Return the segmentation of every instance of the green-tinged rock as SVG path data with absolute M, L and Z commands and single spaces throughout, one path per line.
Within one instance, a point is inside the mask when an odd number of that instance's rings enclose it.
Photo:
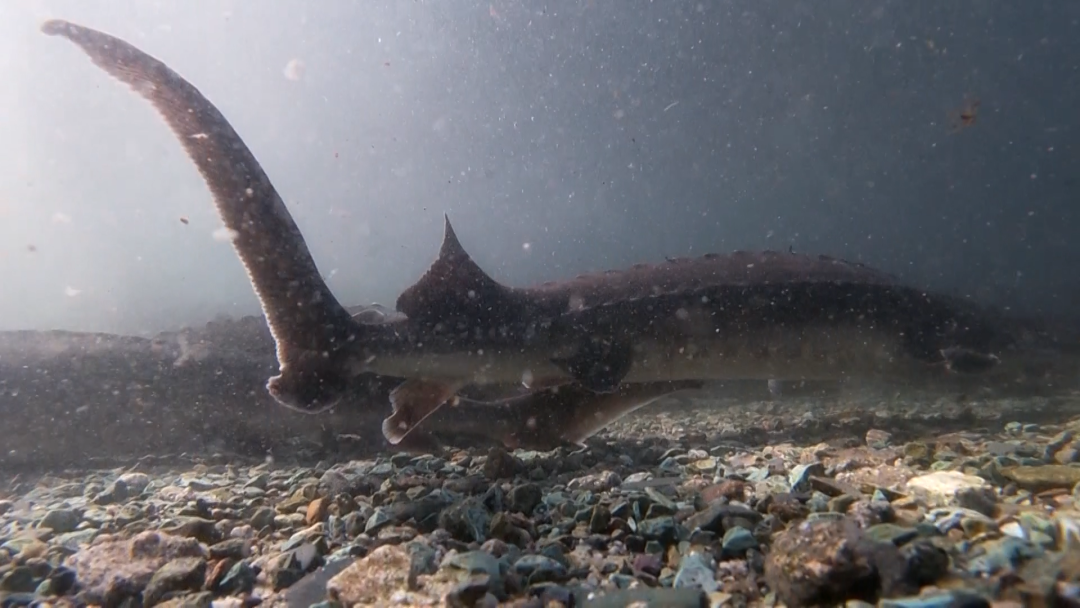
M 1018 466 L 1008 467 L 1001 470 L 1002 475 L 1007 479 L 1017 484 L 1020 488 L 1035 492 L 1061 488 L 1068 489 L 1080 483 L 1080 467 L 1076 467 L 1064 465 L 1042 465 L 1040 466 Z
M 167 594 L 184 591 L 198 591 L 204 583 L 207 564 L 203 558 L 191 557 L 171 560 L 155 572 L 143 592 L 144 604 L 153 606 Z
M 561 563 L 547 556 L 535 554 L 531 555 L 524 555 L 515 562 L 512 567 L 513 572 L 523 577 L 529 585 L 546 582 L 558 582 L 564 580 L 567 576 L 567 570 Z
M 697 589 L 675 588 L 636 588 L 599 594 L 585 600 L 582 604 L 584 608 L 624 608 L 631 605 L 637 608 L 705 608 L 709 606 L 708 596 L 704 591 Z
M 758 542 L 750 530 L 740 527 L 734 527 L 727 530 L 724 535 L 722 541 L 722 552 L 724 556 L 731 557 L 735 557 L 740 556 L 748 550 L 758 547 Z
M 0 592 L 18 593 L 34 591 L 38 584 L 34 579 L 33 571 L 28 567 L 24 566 L 20 566 L 10 570 L 0 578 Z
M 871 526 L 865 530 L 866 535 L 872 539 L 881 542 L 888 542 L 900 547 L 919 536 L 919 532 L 915 529 L 888 523 L 883 523 Z
M 1009 536 L 1004 537 L 983 543 L 977 547 L 975 555 L 968 560 L 966 568 L 969 573 L 976 575 L 992 575 L 1002 571 L 1014 570 L 1027 561 L 1042 554 L 1042 550 L 1028 541 Z
M 57 534 L 61 534 L 73 531 L 79 524 L 81 519 L 79 513 L 72 509 L 57 508 L 49 510 L 38 524 L 38 528 L 48 528 Z
M 958 591 L 916 597 L 900 598 L 884 600 L 878 604 L 878 608 L 984 608 L 989 608 L 990 604 L 988 600 L 980 596 L 968 592 Z

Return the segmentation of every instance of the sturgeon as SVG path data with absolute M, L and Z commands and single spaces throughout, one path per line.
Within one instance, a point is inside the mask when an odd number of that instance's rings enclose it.
M 191 84 L 166 65 L 119 38 L 62 20 L 49 20 L 41 28 L 46 34 L 65 37 L 86 52 L 94 63 L 147 99 L 164 119 L 201 174 L 259 300 L 275 342 L 279 373 L 267 381 L 268 392 L 285 407 L 314 414 L 335 405 L 346 391 L 349 377 L 368 372 L 403 380 L 390 394 L 392 412 L 383 422 L 384 436 L 396 445 L 444 403 L 454 403 L 465 386 L 522 384 L 526 393 L 492 407 L 553 411 L 546 424 L 528 430 L 582 437 L 597 429 L 578 422 L 594 411 L 599 425 L 661 397 L 706 381 L 738 379 L 807 380 L 867 376 L 909 377 L 936 368 L 972 374 L 992 368 L 1011 341 L 980 308 L 965 300 L 904 285 L 893 276 L 866 266 L 829 257 L 767 251 L 680 258 L 527 287 L 511 287 L 494 280 L 468 256 L 446 216 L 442 248 L 426 273 L 398 297 L 394 317 L 371 323 L 354 318 L 336 299 L 323 280 L 301 234 L 282 199 L 253 154 L 220 111 Z

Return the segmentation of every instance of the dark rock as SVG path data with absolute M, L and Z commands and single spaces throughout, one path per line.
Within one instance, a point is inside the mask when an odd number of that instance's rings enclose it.
M 538 548 L 537 553 L 548 557 L 567 567 L 569 566 L 569 562 L 565 554 L 565 547 L 563 543 L 559 542 L 540 542 L 537 546 Z
M 491 586 L 491 576 L 484 574 L 471 575 L 465 580 L 457 584 L 445 598 L 446 605 L 452 608 L 473 608 L 488 594 Z
M 413 541 L 405 544 L 405 548 L 411 558 L 410 568 L 414 575 L 418 576 L 421 575 L 434 574 L 438 568 L 437 553 L 434 548 L 422 541 Z
M 1020 570 L 1020 575 L 1025 584 L 1019 590 L 1018 604 L 1035 606 L 1080 606 L 1080 552 L 1076 551 L 1047 552 L 1027 562 Z
M 509 510 L 527 515 L 531 514 L 537 505 L 541 503 L 543 494 L 540 486 L 534 483 L 524 483 L 511 488 L 508 496 Z
M 721 548 L 723 557 L 738 557 L 743 555 L 747 550 L 757 548 L 759 543 L 750 530 L 739 527 L 734 527 L 727 530 L 723 536 Z
M 780 493 L 782 494 L 772 495 L 766 510 L 768 514 L 773 515 L 780 521 L 785 523 L 805 518 L 809 514 L 809 509 L 793 495 L 789 493 Z
M 966 568 L 970 573 L 977 575 L 992 575 L 1002 571 L 1014 570 L 1026 561 L 1039 556 L 1042 552 L 1038 547 L 1025 540 L 1010 536 L 1006 536 L 999 539 L 988 541 L 976 547 L 967 563 Z
M 38 580 L 48 577 L 54 567 L 43 557 L 31 557 L 22 561 L 22 566 L 29 568 L 34 579 L 40 579 Z
M 276 513 L 274 509 L 268 506 L 264 506 L 255 509 L 249 519 L 250 525 L 257 531 L 267 527 L 273 526 Z
M 529 543 L 532 539 L 528 532 L 515 525 L 514 520 L 511 516 L 505 513 L 497 513 L 490 521 L 488 536 L 492 538 L 511 543 L 519 547 L 523 547 Z
M 568 589 L 560 585 L 552 583 L 540 583 L 529 586 L 528 591 L 530 596 L 538 599 L 543 606 L 549 606 L 553 604 L 557 606 L 575 606 L 573 593 Z
M 922 586 L 934 584 L 948 573 L 950 562 L 948 553 L 928 540 L 922 539 L 910 543 L 900 548 L 907 565 L 907 579 L 917 586 Z
M 243 539 L 229 539 L 213 545 L 209 547 L 209 559 L 216 560 L 230 558 L 236 560 L 240 560 L 246 558 L 249 552 L 249 542 Z
M 836 604 L 851 600 L 875 602 L 881 597 L 914 592 L 915 588 L 906 582 L 907 566 L 898 548 L 891 543 L 876 542 L 865 536 L 852 520 L 812 520 L 793 527 L 777 536 L 766 559 L 765 578 L 768 585 L 787 606 L 792 607 L 822 604 Z
M 589 521 L 589 531 L 595 534 L 601 534 L 607 532 L 611 524 L 612 515 L 609 509 L 603 505 L 595 505 L 591 510 Z
M 0 580 L 0 591 L 14 593 L 29 592 L 33 592 L 36 588 L 38 584 L 34 579 L 33 571 L 28 566 L 18 566 L 7 572 Z
M 747 507 L 736 505 L 714 502 L 704 510 L 691 516 L 685 520 L 684 525 L 692 531 L 698 529 L 709 531 L 721 535 L 724 531 L 724 520 L 731 518 L 740 518 L 748 520 L 753 524 L 759 523 L 763 518 L 761 514 Z
M 168 594 L 183 591 L 197 591 L 203 586 L 207 564 L 203 558 L 178 558 L 167 563 L 156 571 L 143 592 L 143 604 L 152 606 L 157 603 Z
M 412 520 L 416 522 L 418 531 L 423 533 L 432 532 L 439 523 L 439 516 L 448 503 L 447 496 L 443 495 L 434 496 L 430 495 L 417 500 L 409 500 L 395 503 L 386 507 L 386 511 L 392 522 L 397 523 L 402 523 Z
M 38 525 L 39 528 L 48 528 L 57 534 L 61 534 L 75 530 L 79 523 L 81 518 L 79 514 L 72 509 L 53 509 L 48 511 Z
M 94 503 L 100 505 L 107 505 L 125 501 L 129 496 L 129 490 L 126 482 L 122 480 L 117 479 L 108 486 L 105 490 L 98 494 L 93 499 Z
M 14 608 L 29 607 L 39 603 L 39 599 L 34 593 L 20 592 L 21 593 L 0 594 L 0 608 Z
M 482 543 L 486 539 L 491 519 L 491 515 L 482 501 L 474 497 L 470 497 L 444 509 L 438 517 L 438 525 L 445 529 L 456 539 L 461 541 Z
M 563 564 L 545 555 L 524 555 L 513 564 L 512 571 L 526 580 L 528 585 L 546 582 L 559 582 L 565 580 L 567 576 L 567 571 Z
M 846 495 L 856 499 L 860 498 L 862 494 L 857 487 L 842 483 L 830 478 L 817 476 L 810 476 L 810 485 L 811 489 L 822 493 L 833 498 Z
M 335 576 L 354 563 L 351 559 L 346 558 L 333 561 L 309 573 L 285 591 L 285 599 L 288 606 L 313 606 L 327 597 L 327 584 Z M 255 582 L 255 575 L 250 567 L 239 573 L 230 580 L 230 576 L 243 564 L 242 562 L 235 565 L 230 573 L 222 582 L 220 593 L 225 594 L 237 595 L 250 592 Z M 250 583 L 246 580 L 250 574 Z M 337 608 L 343 608 L 339 603 Z
M 492 512 L 499 512 L 505 510 L 506 496 L 501 486 L 493 484 L 485 491 L 481 500 L 486 508 Z
M 667 545 L 673 544 L 679 540 L 679 526 L 675 521 L 673 517 L 659 517 L 661 518 L 645 519 L 638 523 L 638 532 L 646 541 L 653 540 L 661 543 Z
M 48 576 L 50 594 L 51 593 L 58 596 L 66 595 L 74 589 L 77 578 L 75 570 L 62 566 L 57 566 Z
M 246 563 L 241 561 L 234 564 L 221 579 L 214 590 L 224 594 L 237 594 L 250 592 L 254 586 L 258 572 L 251 566 Z
M 499 447 L 492 447 L 489 451 L 483 469 L 485 477 L 492 480 L 511 478 L 521 469 L 521 463 L 504 449 Z
M 506 560 L 498 560 L 491 555 L 482 551 L 467 551 L 446 557 L 441 565 L 440 569 L 463 582 L 470 578 L 481 576 L 487 576 L 486 590 L 500 600 L 505 599 L 510 582 L 513 577 L 508 576 Z
M 178 592 L 166 596 L 168 600 L 155 605 L 160 608 L 212 608 L 214 596 L 209 592 L 203 592 L 188 594 L 182 592 Z
M 275 591 L 290 587 L 302 579 L 311 571 L 322 566 L 324 562 L 317 547 L 311 543 L 303 543 L 298 546 L 277 556 L 273 563 L 273 567 L 268 569 L 271 582 Z
M 170 525 L 162 528 L 162 531 L 171 534 L 182 537 L 193 538 L 205 544 L 210 545 L 214 544 L 221 539 L 221 533 L 215 525 L 213 520 L 200 517 L 182 517 L 177 521 Z

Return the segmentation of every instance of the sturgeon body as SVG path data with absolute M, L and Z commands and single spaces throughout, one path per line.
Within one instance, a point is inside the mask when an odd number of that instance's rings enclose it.
M 776 252 L 739 252 L 647 264 L 528 287 L 511 287 L 494 280 L 467 255 L 447 219 L 442 246 L 431 268 L 399 297 L 394 313 L 377 320 L 352 316 L 330 292 L 284 202 L 250 150 L 223 115 L 197 89 L 163 63 L 117 37 L 57 19 L 43 24 L 43 32 L 69 39 L 89 55 L 93 62 L 149 100 L 168 124 L 206 182 L 259 300 L 275 341 L 280 374 L 269 379 L 267 389 L 283 406 L 314 413 L 338 403 L 351 377 L 365 372 L 402 379 L 390 396 L 393 411 L 383 424 L 384 435 L 395 445 L 466 386 L 521 384 L 527 392 L 491 406 L 519 427 L 499 434 L 509 441 L 526 444 L 540 435 L 578 441 L 620 416 L 668 394 L 698 387 L 705 381 L 738 379 L 811 380 L 864 376 L 905 377 L 935 368 L 967 373 L 989 369 L 1010 341 L 981 309 L 961 299 L 926 292 L 866 266 L 828 257 Z M 546 414 L 510 416 L 509 410 Z

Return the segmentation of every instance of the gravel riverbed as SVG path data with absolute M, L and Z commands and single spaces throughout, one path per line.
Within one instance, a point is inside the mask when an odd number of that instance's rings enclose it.
M 345 441 L 333 457 L 247 459 L 220 454 L 144 459 L 112 469 L 0 474 L 0 602 L 4 607 L 37 605 L 174 606 L 747 606 L 872 605 L 919 608 L 955 606 L 1080 606 L 1080 397 L 1060 397 L 1054 401 L 1013 399 L 960 403 L 932 399 L 823 408 L 812 399 L 719 407 L 695 402 L 626 417 L 588 442 L 587 449 L 544 452 L 449 448 L 440 453 L 350 456 Z

